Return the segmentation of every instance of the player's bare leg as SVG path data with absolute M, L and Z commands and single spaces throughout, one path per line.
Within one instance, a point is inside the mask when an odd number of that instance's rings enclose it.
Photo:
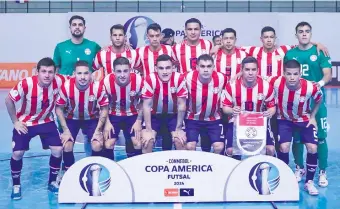
M 157 132 L 153 130 L 151 131 L 146 130 L 148 129 L 143 129 L 141 133 L 141 140 L 142 152 L 143 154 L 150 153 L 153 151 L 154 144 L 156 139 Z
M 307 152 L 306 165 L 307 169 L 306 180 L 304 188 L 310 195 L 318 195 L 319 193 L 315 186 L 314 185 L 314 178 L 317 167 L 317 144 L 308 143 L 304 144 L 306 145 Z
M 70 140 L 63 145 L 63 167 L 59 172 L 58 176 L 57 177 L 57 182 L 59 185 L 61 181 L 65 172 L 74 164 L 75 160 L 74 154 L 73 152 L 74 142 Z
M 104 148 L 102 152 L 103 152 L 103 157 L 105 157 L 109 159 L 114 160 L 114 149 L 115 143 L 117 139 L 116 138 L 113 138 L 105 140 L 104 145 L 105 148 Z
M 138 156 L 138 155 L 142 154 L 142 143 L 140 138 L 138 141 L 136 137 L 131 137 L 131 138 L 133 145 L 133 146 L 135 150 L 134 156 Z
M 26 151 L 15 151 L 12 153 L 12 157 L 10 162 L 13 185 L 11 197 L 12 199 L 17 200 L 21 199 L 21 184 L 20 179 L 23 162 L 22 158 L 25 152 Z
M 275 155 L 275 146 L 273 145 L 267 145 L 266 148 L 266 155 L 273 156 Z
M 214 142 L 212 145 L 213 149 L 215 154 L 222 154 L 224 147 L 224 143 L 222 142 Z
M 173 138 L 173 142 L 175 146 L 176 150 L 185 150 L 187 149 L 186 144 L 187 143 L 183 143 L 183 141 L 178 138 Z
M 102 156 L 103 154 L 102 155 L 104 144 L 104 139 L 102 138 L 100 139 L 96 139 L 92 140 L 91 144 L 92 152 L 92 156 Z
M 61 146 L 49 146 L 49 147 L 51 151 L 50 162 L 49 160 L 50 170 L 49 174 L 48 189 L 49 191 L 55 194 L 58 194 L 59 190 L 59 185 L 57 181 L 57 177 L 60 170 L 60 166 L 61 166 L 63 147 Z
M 197 142 L 193 141 L 189 142 L 186 144 L 186 149 L 189 150 L 196 150 Z

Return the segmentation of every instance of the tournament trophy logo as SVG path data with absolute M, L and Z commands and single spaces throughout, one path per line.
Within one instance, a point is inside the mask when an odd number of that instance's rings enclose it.
M 89 194 L 89 196 L 103 196 L 106 190 L 110 187 L 111 179 L 110 174 L 107 168 L 97 163 L 92 163 L 94 164 L 90 164 L 83 168 L 80 174 L 79 179 L 80 184 L 83 190 Z
M 269 195 L 273 194 L 273 192 L 278 186 L 280 182 L 280 176 L 277 167 L 270 163 L 266 162 L 261 162 L 252 167 L 252 168 L 249 174 L 249 182 L 252 188 L 261 195 Z
M 146 35 L 147 31 L 147 27 L 151 24 L 155 22 L 154 21 L 148 17 L 144 16 L 136 16 L 131 18 L 124 24 L 124 28 L 126 32 L 127 38 L 128 43 L 135 49 L 142 46 L 149 45 L 149 40 L 148 40 Z

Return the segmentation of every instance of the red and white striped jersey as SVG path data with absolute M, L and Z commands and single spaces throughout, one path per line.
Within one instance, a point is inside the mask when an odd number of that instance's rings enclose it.
M 180 67 L 180 72 L 182 73 L 186 73 L 191 71 L 196 70 L 197 59 L 200 55 L 205 54 L 209 54 L 212 48 L 212 44 L 209 40 L 200 39 L 198 45 L 194 46 L 190 46 L 185 43 L 180 43 L 173 46 L 173 49 L 177 59 L 179 61 Z
M 105 76 L 113 72 L 113 61 L 117 58 L 121 57 L 125 57 L 129 60 L 130 64 L 130 67 L 134 69 L 139 69 L 141 66 L 140 59 L 137 53 L 134 49 L 129 49 L 125 51 L 122 53 L 114 53 L 112 50 L 112 46 L 111 46 L 106 50 L 102 50 L 97 53 L 94 60 L 92 64 L 92 66 L 94 70 L 99 70 L 102 66 L 104 69 L 104 76 Z
M 16 114 L 18 120 L 22 122 L 27 126 L 33 126 L 50 122 L 54 120 L 54 116 L 53 112 L 60 88 L 62 84 L 64 77 L 58 74 L 56 74 L 54 79 L 49 87 L 43 88 L 38 83 L 38 78 L 35 74 L 35 76 L 25 78 L 18 83 L 9 93 L 9 97 L 16 103 L 20 102 L 17 107 Z
M 139 102 L 140 97 L 143 86 L 143 78 L 139 75 L 134 73 L 130 73 L 130 83 L 125 86 L 119 86 L 115 81 L 115 75 L 111 74 L 107 75 L 102 81 L 106 89 L 109 99 L 110 103 L 109 108 L 110 106 L 110 114 L 117 116 L 129 116 L 138 114 L 137 106 Z
M 196 120 L 212 121 L 220 119 L 221 115 L 220 111 L 220 107 L 221 95 L 225 85 L 226 81 L 226 77 L 221 73 L 213 71 L 212 75 L 212 79 L 208 84 L 204 84 L 199 81 L 199 72 L 195 70 L 196 71 L 189 72 L 186 76 L 186 82 L 188 90 L 189 96 L 189 106 L 188 110 L 187 119 Z
M 289 50 L 295 47 L 296 46 L 284 45 L 276 48 L 274 52 L 268 53 L 264 52 L 264 47 L 257 47 L 253 46 L 249 47 L 242 47 L 241 49 L 248 53 L 249 55 L 254 57 L 258 60 L 259 68 L 259 75 L 264 78 L 283 75 L 283 65 L 284 57 L 288 50 Z
M 147 76 L 152 73 L 156 71 L 155 70 L 156 61 L 159 55 L 166 54 L 173 58 L 175 60 L 176 60 L 176 56 L 174 54 L 172 47 L 168 45 L 161 45 L 161 46 L 160 50 L 156 51 L 152 51 L 150 50 L 150 46 L 145 46 L 141 47 L 136 50 L 140 58 L 141 63 L 143 67 L 143 75 L 144 77 Z
M 241 64 L 243 59 L 247 56 L 247 52 L 237 49 L 234 50 L 236 51 L 232 54 L 228 54 L 224 53 L 222 49 L 219 49 L 217 53 L 216 54 L 215 61 L 215 65 L 217 72 L 220 72 L 226 75 L 229 79 L 234 76 L 241 71 L 242 67 Z
M 311 98 L 318 102 L 322 99 L 323 95 L 322 91 L 318 89 L 317 85 L 311 82 L 301 78 L 300 81 L 301 87 L 297 90 L 289 90 L 286 85 L 286 79 L 282 76 L 277 76 L 272 79 L 271 83 L 274 87 L 276 100 L 278 105 L 278 114 L 277 119 L 283 119 L 295 122 L 304 122 L 309 121 L 311 111 L 310 106 Z
M 226 86 L 222 96 L 222 106 L 232 107 L 237 106 L 241 108 L 241 111 L 256 112 L 262 112 L 267 108 L 275 107 L 274 89 L 268 82 L 259 77 L 258 76 L 257 83 L 254 87 L 249 88 L 244 85 L 241 78 L 232 83 L 228 83 Z
M 99 118 L 99 107 L 108 105 L 109 101 L 107 97 L 105 89 L 103 85 L 96 81 L 90 83 L 89 87 L 84 91 L 80 91 L 76 86 L 76 82 L 75 78 L 71 78 L 71 79 L 65 82 L 62 86 L 59 92 L 59 96 L 56 104 L 65 107 L 65 114 L 64 114 L 67 119 L 82 120 L 87 120 Z
M 144 86 L 142 96 L 144 98 L 153 98 L 152 114 L 159 114 L 166 113 L 170 114 L 177 113 L 177 98 L 187 97 L 188 93 L 186 86 L 185 80 L 185 76 L 177 72 L 173 72 L 171 77 L 168 82 L 162 82 L 159 78 L 157 72 L 151 74 L 144 79 Z

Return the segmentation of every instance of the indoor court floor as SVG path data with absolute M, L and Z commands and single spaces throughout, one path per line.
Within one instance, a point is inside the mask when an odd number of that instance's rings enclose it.
M 85 208 L 84 204 L 58 204 L 57 197 L 47 191 L 48 166 L 49 152 L 41 150 L 40 140 L 35 139 L 31 140 L 30 149 L 25 155 L 24 164 L 21 177 L 22 187 L 22 199 L 18 201 L 14 201 L 10 198 L 12 182 L 10 174 L 9 162 L 11 154 L 11 135 L 13 126 L 8 115 L 4 104 L 4 100 L 8 90 L 0 90 L 0 116 L 2 120 L 0 128 L 0 132 L 3 136 L 1 141 L 0 152 L 0 209 L 40 209 L 57 208 L 78 209 Z M 340 209 L 340 148 L 338 126 L 336 121 L 340 118 L 340 90 L 335 88 L 331 89 L 326 89 L 328 113 L 328 119 L 330 126 L 328 138 L 329 154 L 329 167 L 327 171 L 329 186 L 326 188 L 319 188 L 320 196 L 313 197 L 308 195 L 303 189 L 303 183 L 300 183 L 300 202 L 296 203 L 279 202 L 274 205 L 280 209 Z M 172 204 L 90 204 L 86 205 L 87 209 L 98 208 L 140 209 L 145 208 L 156 209 L 192 209 L 196 208 L 209 209 L 265 209 L 274 208 L 271 203 L 266 202 L 262 203 L 194 203 Z M 76 147 L 75 153 L 76 159 L 80 159 L 86 155 L 83 152 L 83 145 L 79 144 Z M 118 160 L 125 159 L 125 154 L 124 147 L 117 147 L 115 155 Z

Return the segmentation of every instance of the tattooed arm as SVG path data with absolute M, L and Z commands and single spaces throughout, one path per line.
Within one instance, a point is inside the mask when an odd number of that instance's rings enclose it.
M 108 106 L 106 105 L 107 106 L 103 106 L 100 108 L 101 112 L 100 110 L 100 115 L 97 126 L 95 132 L 102 132 L 104 126 L 107 120 L 108 116 Z
M 67 125 L 66 120 L 64 116 L 64 112 L 63 110 L 64 106 L 56 105 L 55 111 L 57 116 L 59 120 L 59 122 L 63 132 L 60 136 L 63 146 L 64 145 L 70 140 L 74 141 L 74 138 L 73 138 L 71 133 Z

